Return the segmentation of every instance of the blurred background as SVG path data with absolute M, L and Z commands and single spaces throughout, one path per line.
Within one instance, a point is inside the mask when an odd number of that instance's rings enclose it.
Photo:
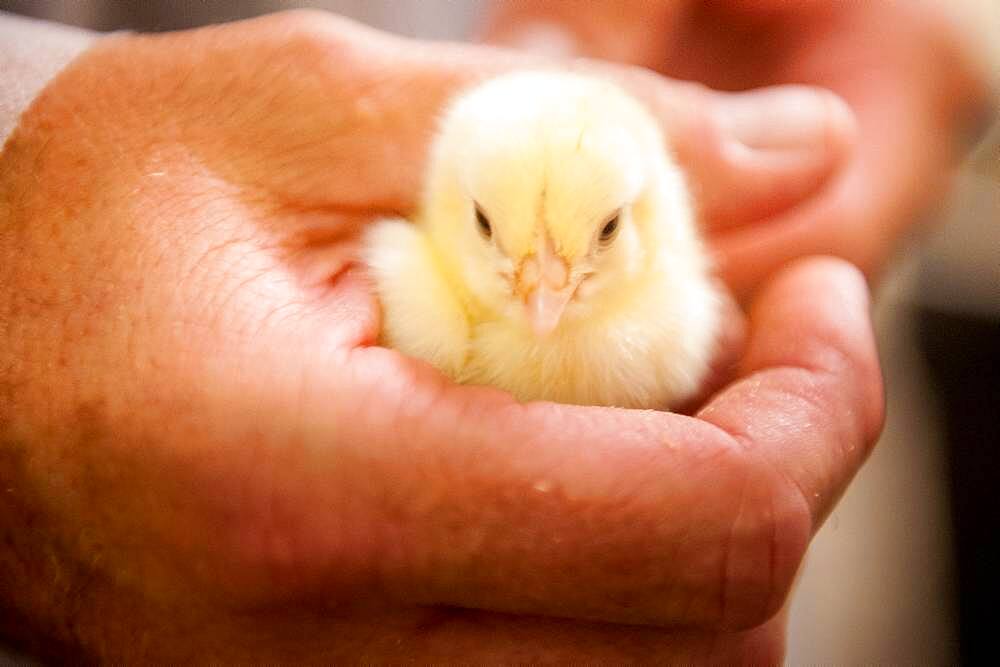
M 874 453 L 814 542 L 792 602 L 788 664 L 954 664 L 992 655 L 992 595 L 999 589 L 996 563 L 1000 562 L 1000 512 L 993 491 L 1000 483 L 1000 357 L 1000 124 L 996 124 L 963 164 L 945 206 L 934 217 L 929 233 L 905 246 L 879 286 L 874 309 L 888 393 L 888 419 L 885 433 Z M 330 10 L 390 31 L 420 38 L 462 40 L 474 32 L 488 5 L 487 0 L 324 0 L 313 2 L 270 0 L 180 0 L 155 2 L 0 0 L 0 10 L 101 30 L 168 30 L 236 19 L 287 8 L 309 6 Z M 964 0 L 978 30 L 985 28 L 994 73 L 1000 73 L 1000 0 Z

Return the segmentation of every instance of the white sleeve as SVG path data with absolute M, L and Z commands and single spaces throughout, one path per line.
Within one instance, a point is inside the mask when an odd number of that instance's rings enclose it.
M 0 147 L 15 127 L 20 116 L 35 97 L 61 69 L 99 37 L 99 33 L 69 27 L 58 24 L 35 20 L 0 12 Z

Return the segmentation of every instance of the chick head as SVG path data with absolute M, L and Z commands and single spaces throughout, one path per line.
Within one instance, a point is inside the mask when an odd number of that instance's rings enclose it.
M 633 276 L 641 271 L 649 251 L 651 216 L 657 216 L 654 199 L 669 169 L 661 135 L 652 117 L 633 99 L 609 82 L 562 72 L 521 72 L 493 79 L 459 98 L 446 115 L 433 151 L 423 211 L 438 251 L 476 304 L 500 315 L 519 320 L 541 337 L 573 324 L 620 298 Z

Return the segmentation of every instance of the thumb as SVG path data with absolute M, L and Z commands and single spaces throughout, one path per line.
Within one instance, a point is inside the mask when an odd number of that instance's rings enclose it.
M 691 99 L 677 103 L 661 95 L 659 108 L 668 107 L 664 124 L 677 157 L 688 173 L 704 224 L 711 231 L 756 222 L 796 205 L 814 193 L 827 182 L 850 153 L 855 141 L 855 119 L 852 111 L 838 96 L 826 90 L 810 86 L 788 85 L 759 89 L 742 93 L 722 93 L 696 88 Z

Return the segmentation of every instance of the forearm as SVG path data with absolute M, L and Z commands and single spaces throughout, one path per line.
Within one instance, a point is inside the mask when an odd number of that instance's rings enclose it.
M 64 66 L 85 49 L 98 37 L 97 33 L 46 22 L 23 18 L 10 14 L 0 13 L 0 147 L 4 143 L 15 127 L 20 116 L 39 92 Z

